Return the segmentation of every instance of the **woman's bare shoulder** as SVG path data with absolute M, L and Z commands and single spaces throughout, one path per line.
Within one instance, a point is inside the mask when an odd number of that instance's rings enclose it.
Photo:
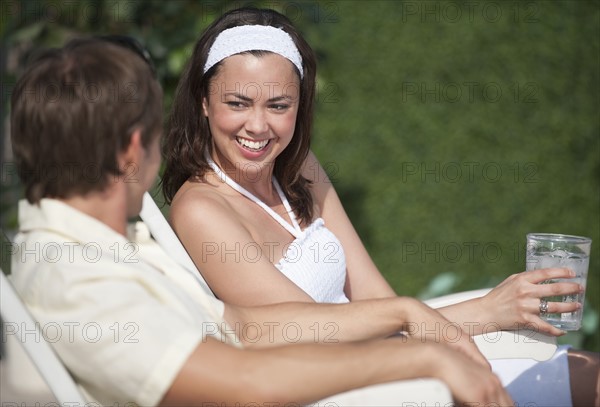
M 179 223 L 182 216 L 196 224 L 199 222 L 214 221 L 214 217 L 219 217 L 231 213 L 231 206 L 225 196 L 219 190 L 219 186 L 212 183 L 186 181 L 176 194 L 171 204 L 170 218 L 173 223 Z

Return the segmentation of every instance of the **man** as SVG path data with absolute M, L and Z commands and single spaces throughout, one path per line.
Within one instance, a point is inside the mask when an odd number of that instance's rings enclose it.
M 340 305 L 286 304 L 255 308 L 230 307 L 213 297 L 153 242 L 143 224 L 129 227 L 127 221 L 140 212 L 144 192 L 152 185 L 160 166 L 161 90 L 149 66 L 131 50 L 102 39 L 75 40 L 61 49 L 48 52 L 33 62 L 17 83 L 12 96 L 11 137 L 18 170 L 24 184 L 26 197 L 19 207 L 20 232 L 15 242 L 18 249 L 13 258 L 13 283 L 39 322 L 69 328 L 69 335 L 63 335 L 53 346 L 88 398 L 107 404 L 134 402 L 140 405 L 190 405 L 214 402 L 221 404 L 277 402 L 306 403 L 353 388 L 402 379 L 433 376 L 447 383 L 457 401 L 507 405 L 512 402 L 464 331 L 445 343 L 427 342 L 425 334 L 450 322 L 416 300 L 397 298 Z M 406 337 L 382 339 L 400 331 L 409 331 Z M 412 321 L 426 321 L 416 329 Z

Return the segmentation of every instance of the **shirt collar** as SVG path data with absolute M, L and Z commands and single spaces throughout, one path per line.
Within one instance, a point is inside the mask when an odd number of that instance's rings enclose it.
M 31 204 L 25 200 L 19 201 L 19 228 L 21 232 L 29 232 L 41 229 L 57 233 L 70 240 L 82 243 L 102 241 L 123 242 L 127 242 L 128 239 L 115 231 L 107 225 L 96 219 L 59 200 L 48 198 L 42 198 L 38 204 Z

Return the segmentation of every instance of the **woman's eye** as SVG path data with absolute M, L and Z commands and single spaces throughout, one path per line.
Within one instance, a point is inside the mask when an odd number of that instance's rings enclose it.
M 227 101 L 226 104 L 231 107 L 234 108 L 243 108 L 244 106 L 245 105 L 241 102 L 237 101 Z
M 289 105 L 285 104 L 274 104 L 270 106 L 270 108 L 276 111 L 284 111 L 288 109 L 289 107 Z

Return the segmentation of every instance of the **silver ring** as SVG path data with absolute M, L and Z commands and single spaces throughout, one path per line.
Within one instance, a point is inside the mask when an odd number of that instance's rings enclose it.
M 541 315 L 546 314 L 548 311 L 548 301 L 542 298 L 540 301 L 539 310 Z

